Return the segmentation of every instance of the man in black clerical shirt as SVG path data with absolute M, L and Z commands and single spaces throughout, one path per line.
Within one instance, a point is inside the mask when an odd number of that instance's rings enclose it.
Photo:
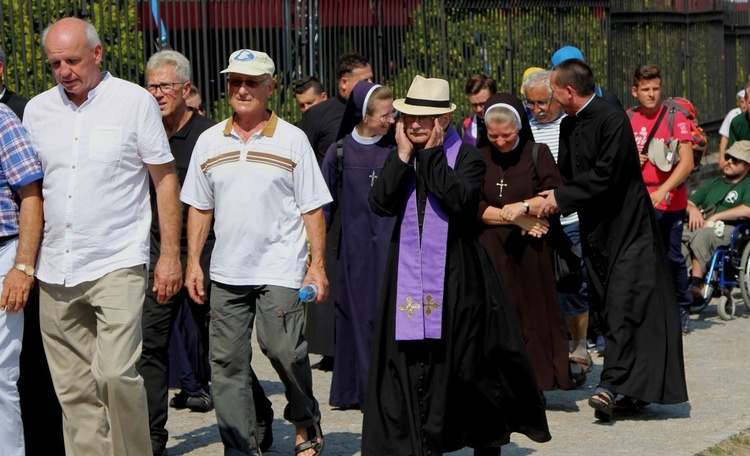
M 570 59 L 557 64 L 550 78 L 553 95 L 568 115 L 561 121 L 558 162 L 564 181 L 564 186 L 542 193 L 546 198 L 539 212 L 542 216 L 557 212 L 568 214 L 578 211 L 583 252 L 589 274 L 589 284 L 602 318 L 605 341 L 604 366 L 598 386 L 588 401 L 598 419 L 608 421 L 616 409 L 636 411 L 649 403 L 672 404 L 687 401 L 681 333 L 674 291 L 665 255 L 653 255 L 663 248 L 650 198 L 643 182 L 629 119 L 621 108 L 595 95 L 594 75 L 590 67 L 580 59 Z M 625 396 L 615 403 L 618 394 Z
M 373 73 L 370 64 L 366 58 L 357 54 L 344 54 L 339 57 L 337 95 L 308 109 L 299 126 L 306 134 L 315 153 L 319 166 L 322 162 L 328 147 L 339 137 L 339 130 L 346 103 L 350 94 L 357 82 L 362 81 L 372 81 Z

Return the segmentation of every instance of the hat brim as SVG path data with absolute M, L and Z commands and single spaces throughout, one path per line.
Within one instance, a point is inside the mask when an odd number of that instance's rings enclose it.
M 725 154 L 730 156 L 734 158 L 745 162 L 750 163 L 750 154 L 744 153 L 735 149 L 736 150 L 732 150 L 732 148 L 730 148 L 726 150 Z
M 406 103 L 406 98 L 402 99 L 398 99 L 393 101 L 393 107 L 402 114 L 413 115 L 440 115 L 450 113 L 456 109 L 456 105 L 454 103 L 450 103 L 450 108 L 446 107 L 440 107 L 418 106 Z
M 668 172 L 672 170 L 675 165 L 679 162 L 679 156 L 678 149 L 680 142 L 675 140 L 671 141 L 669 145 L 662 145 L 660 149 L 658 146 L 659 141 L 655 142 L 652 139 L 652 142 L 649 146 L 648 155 L 649 160 L 655 167 L 664 172 Z M 670 154 L 671 160 L 668 160 L 667 155 Z M 651 146 L 653 143 L 654 147 Z
M 270 74 L 262 70 L 253 70 L 245 68 L 241 65 L 229 65 L 226 69 L 221 71 L 220 74 L 233 73 L 242 74 L 250 76 L 260 76 Z

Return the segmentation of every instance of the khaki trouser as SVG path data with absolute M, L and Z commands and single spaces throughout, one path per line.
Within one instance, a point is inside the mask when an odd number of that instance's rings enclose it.
M 71 287 L 40 282 L 40 321 L 44 346 L 56 393 L 63 411 L 63 427 L 66 455 L 129 455 L 144 456 L 152 454 L 149 432 L 146 397 L 142 379 L 137 373 L 135 365 L 141 354 L 141 315 L 145 289 L 145 265 L 115 270 L 96 280 Z

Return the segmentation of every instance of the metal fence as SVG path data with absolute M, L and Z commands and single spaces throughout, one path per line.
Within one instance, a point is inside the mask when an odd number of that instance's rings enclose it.
M 486 73 L 497 79 L 500 89 L 518 94 L 521 76 L 528 66 L 549 67 L 550 54 L 565 44 L 579 47 L 594 70 L 599 83 L 616 93 L 627 107 L 634 103 L 629 91 L 634 68 L 648 62 L 661 66 L 665 94 L 688 97 L 697 106 L 701 122 L 709 131 L 717 129 L 727 110 L 734 106 L 734 95 L 745 83 L 750 62 L 750 18 L 746 3 L 699 0 L 524 1 L 519 0 L 138 0 L 0 0 L 2 23 L 0 43 L 9 56 L 4 79 L 10 88 L 29 98 L 54 84 L 38 40 L 42 29 L 57 17 L 73 15 L 90 19 L 99 30 L 105 49 L 104 67 L 120 77 L 142 84 L 146 58 L 165 44 L 187 55 L 193 64 L 194 80 L 215 119 L 228 115 L 228 106 L 224 98 L 224 80 L 219 73 L 232 51 L 243 47 L 267 51 L 277 64 L 277 88 L 271 107 L 293 122 L 299 119 L 292 88 L 296 79 L 310 74 L 320 78 L 330 93 L 335 93 L 337 55 L 356 51 L 370 58 L 377 81 L 392 87 L 398 97 L 404 95 L 414 74 L 448 78 L 459 108 L 456 116 L 468 115 L 469 105 L 461 101 L 465 81 L 474 73 Z

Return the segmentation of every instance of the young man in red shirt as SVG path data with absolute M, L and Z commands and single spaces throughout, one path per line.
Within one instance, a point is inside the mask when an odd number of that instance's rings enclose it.
M 678 305 L 680 306 L 681 327 L 684 334 L 690 332 L 689 321 L 689 307 L 692 303 L 692 297 L 688 283 L 686 265 L 681 249 L 681 241 L 687 206 L 687 190 L 685 182 L 694 166 L 691 142 L 692 138 L 687 120 L 681 112 L 668 113 L 669 108 L 662 104 L 662 91 L 660 71 L 656 65 L 646 64 L 636 70 L 633 79 L 632 94 L 638 101 L 638 107 L 629 112 L 630 119 L 638 149 L 643 178 L 654 206 L 660 233 L 665 247 L 674 282 Z M 671 132 L 668 117 L 673 115 L 674 119 Z M 673 140 L 679 144 L 673 144 L 670 151 L 670 144 Z

